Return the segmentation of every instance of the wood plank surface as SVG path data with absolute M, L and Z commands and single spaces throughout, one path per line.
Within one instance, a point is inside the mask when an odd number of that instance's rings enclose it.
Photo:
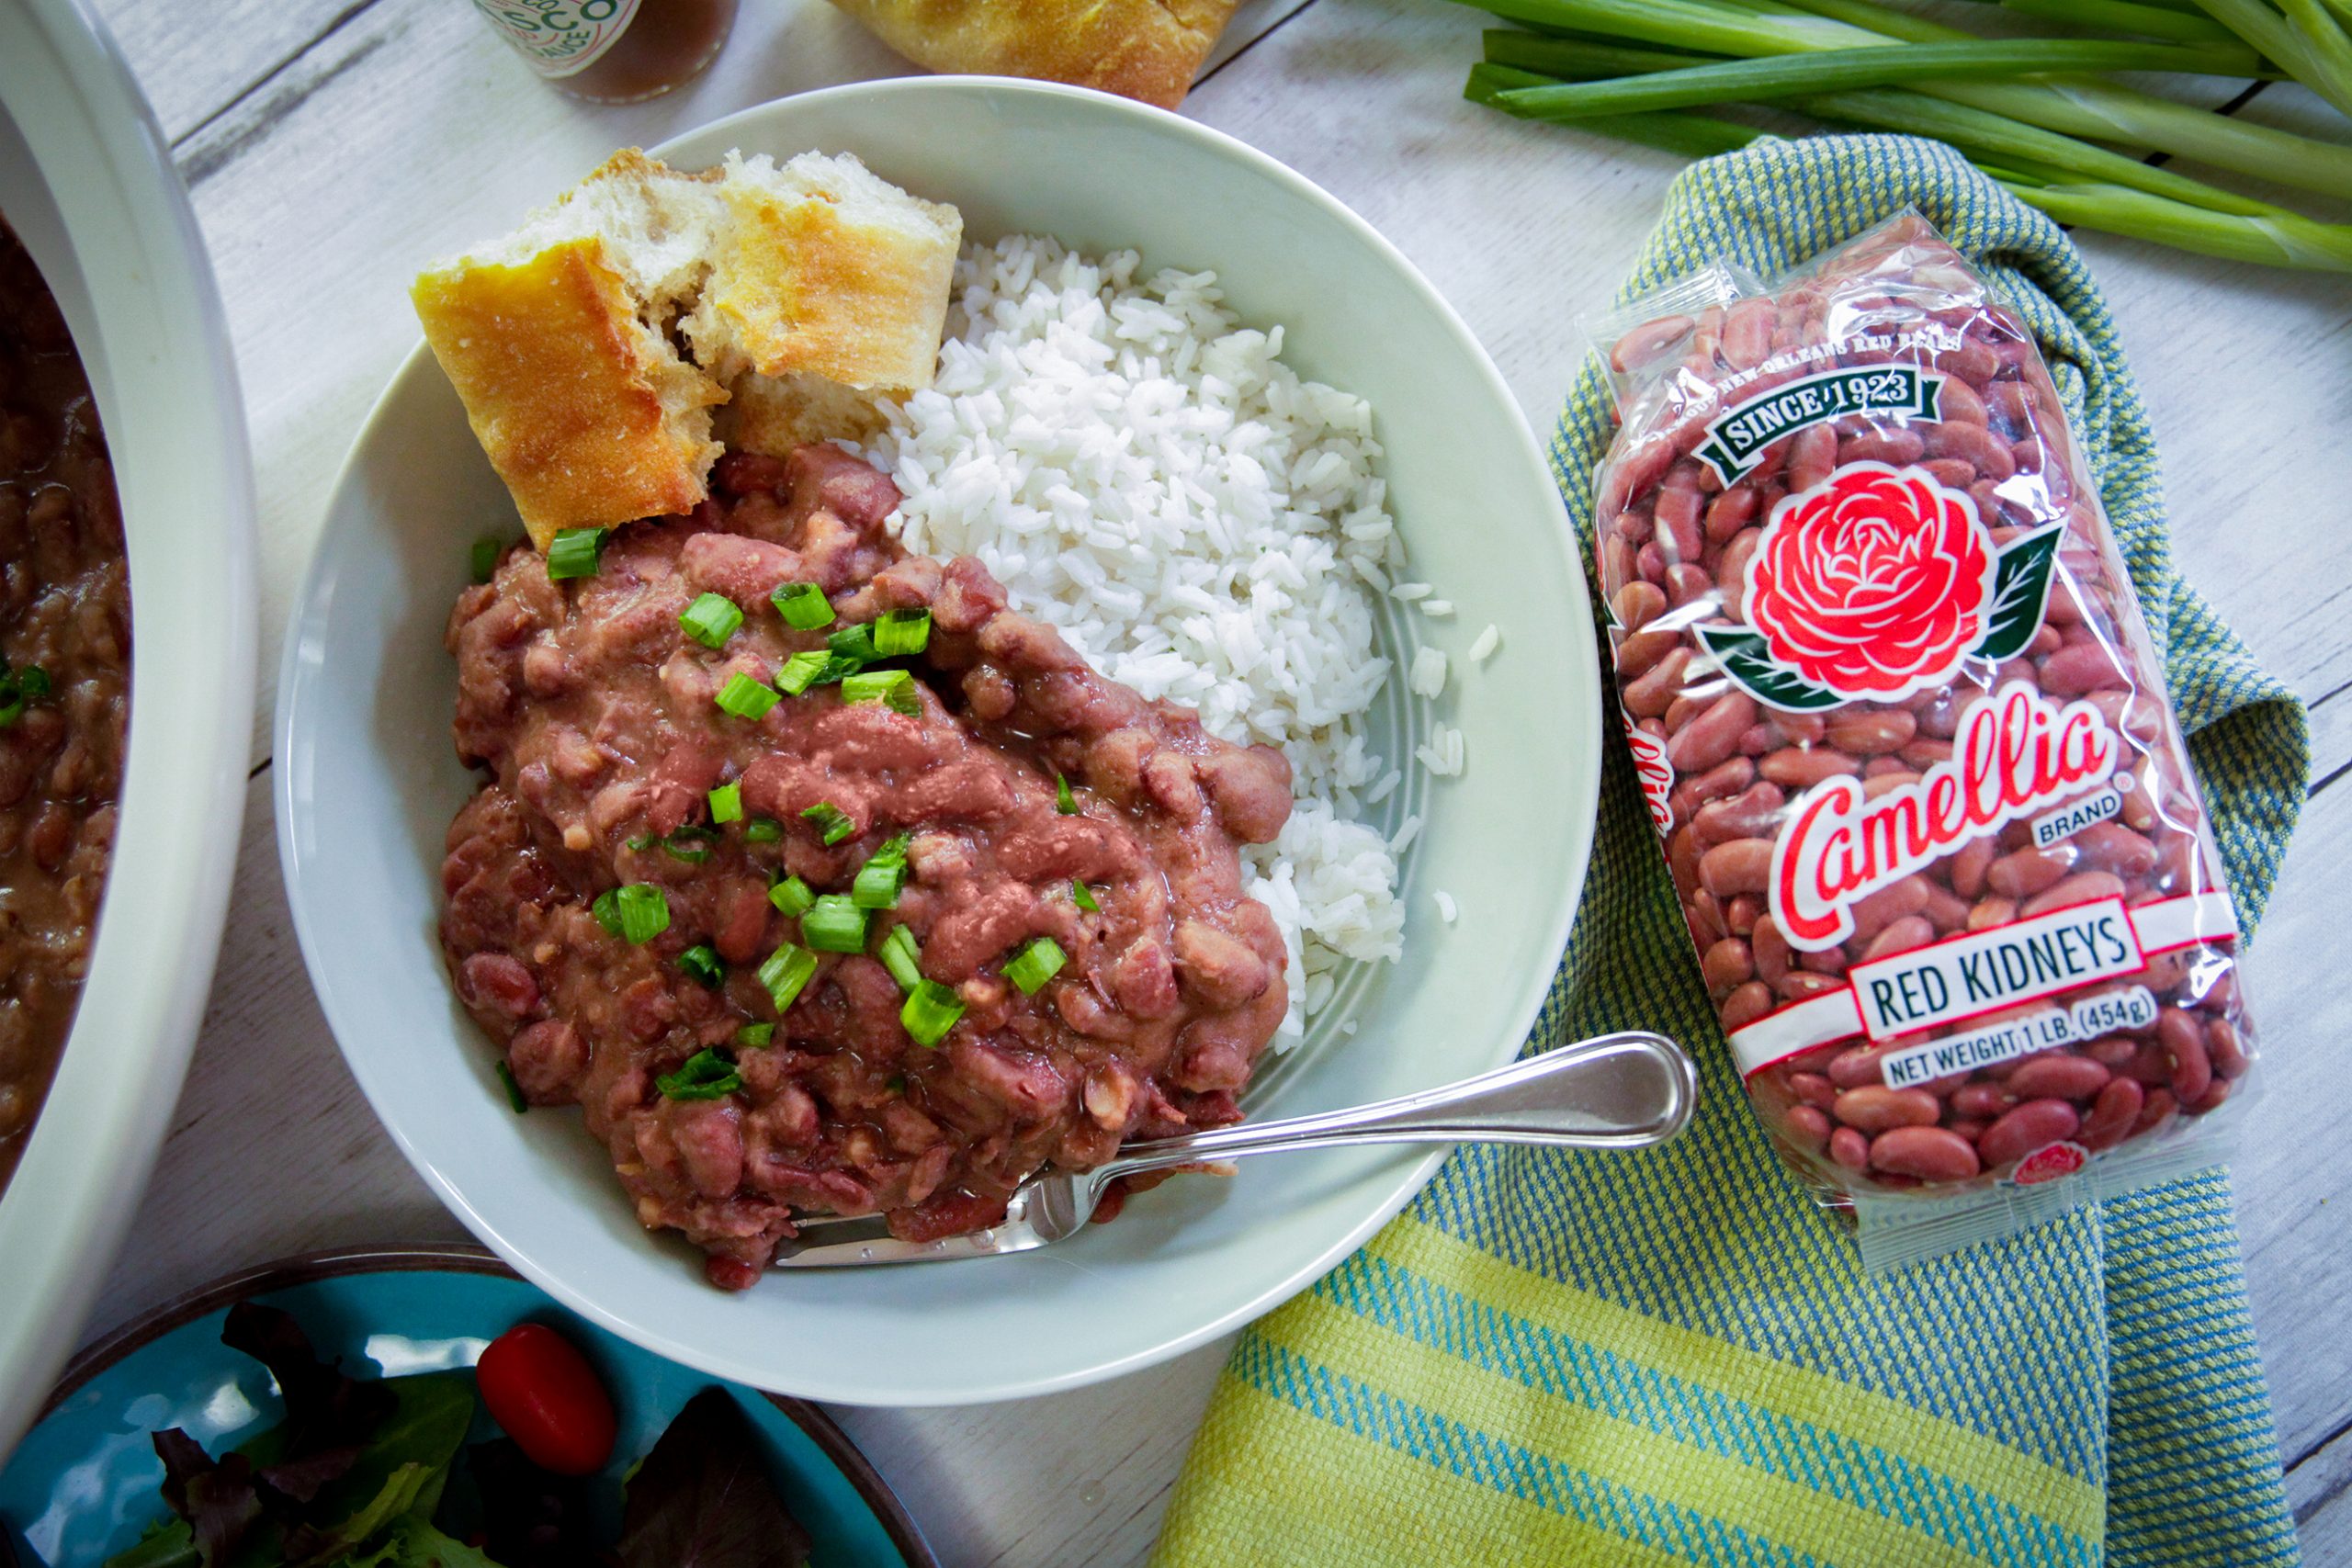
M 622 143 L 650 143 L 768 96 L 907 68 L 828 6 L 745 6 L 736 38 L 709 76 L 672 98 L 617 109 L 577 105 L 537 85 L 466 6 L 448 0 L 229 0 L 210 7 L 103 3 L 176 145 L 227 299 L 256 452 L 263 536 L 264 699 L 232 919 L 205 1030 L 171 1137 L 90 1332 L 230 1267 L 323 1244 L 463 1235 L 376 1123 L 329 1038 L 290 935 L 270 823 L 266 721 L 279 637 L 336 469 L 378 389 L 418 338 L 403 289 L 420 262 L 501 229 Z M 2250 1283 L 2294 1499 L 2314 1562 L 2352 1558 L 2352 1347 L 2340 1329 L 2352 1282 L 2352 1172 L 2319 1154 L 2312 1107 L 2352 1104 L 2352 994 L 2326 984 L 2352 832 L 2352 556 L 2341 547 L 2340 454 L 2352 446 L 2352 317 L 2343 279 L 2282 275 L 2086 235 L 2158 427 L 2182 565 L 2273 670 L 2312 703 L 2319 789 L 2247 971 L 2270 1055 L 2237 1173 Z M 1493 354 L 1532 422 L 1547 426 L 1583 349 L 1576 318 L 1606 299 L 1651 222 L 1677 160 L 1476 110 L 1458 97 L 1482 17 L 1436 0 L 1249 0 L 1186 111 L 1290 163 L 1365 215 L 1429 275 Z M 1140 1562 L 1225 1349 L 1214 1345 L 1152 1371 L 1072 1394 L 967 1411 L 838 1411 L 950 1562 L 957 1565 Z M 2290 120 L 2304 110 L 2290 94 L 2263 95 L 2247 114 Z

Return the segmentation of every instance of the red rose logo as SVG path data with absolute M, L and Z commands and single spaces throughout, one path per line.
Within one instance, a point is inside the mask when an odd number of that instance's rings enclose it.
M 1748 566 L 1745 612 L 1770 659 L 1813 683 L 1847 698 L 1888 701 L 1950 682 L 1966 656 L 1984 639 L 1994 598 L 1996 551 L 1969 496 L 1944 487 L 1922 468 L 1860 461 L 1839 468 L 1823 483 L 1777 504 Z
M 2052 1180 L 2079 1170 L 2086 1162 L 2088 1154 L 2080 1145 L 2071 1142 L 2060 1142 L 2046 1145 L 2025 1157 L 2013 1170 L 2010 1180 L 2015 1185 L 2032 1185 Z

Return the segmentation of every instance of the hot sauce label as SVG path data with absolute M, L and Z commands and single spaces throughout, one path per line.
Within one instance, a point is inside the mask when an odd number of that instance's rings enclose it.
M 627 29 L 640 9 L 641 0 L 474 0 L 478 9 L 516 51 L 543 77 L 559 78 L 576 74 L 605 53 Z

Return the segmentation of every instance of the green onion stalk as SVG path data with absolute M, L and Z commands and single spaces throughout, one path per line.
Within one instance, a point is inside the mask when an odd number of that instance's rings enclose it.
M 2136 0 L 1999 0 L 2002 7 L 2022 16 L 2063 25 L 2160 39 L 2180 43 L 2228 43 L 2236 41 L 2236 34 L 2193 10 L 2193 0 L 2182 0 L 2186 9 L 2143 4 Z
M 2206 13 L 2248 44 L 2261 51 L 2342 112 L 2352 116 L 2352 43 L 2315 0 L 2281 0 L 2286 15 L 2261 0 L 2197 0 Z
M 2211 165 L 2352 198 L 2352 147 L 2226 118 L 2138 91 L 2073 75 L 2032 73 L 2017 82 L 1936 78 L 1914 81 L 1915 91 L 2059 133 L 2188 157 Z M 1464 0 L 1478 9 L 1548 29 L 1566 29 L 1670 49 L 1756 59 L 1921 44 L 1985 44 L 1988 40 L 1864 0 L 1803 0 L 1799 15 L 1777 4 L 1770 10 L 1701 0 Z
M 2145 191 L 2074 180 L 2065 169 L 2022 159 L 1984 165 L 1997 184 L 2062 223 L 2155 243 L 2192 253 L 2263 265 L 2352 273 L 2352 225 L 2320 222 L 2278 209 L 2257 213 L 2221 212 Z M 1758 127 L 1686 110 L 1581 117 L 1571 123 L 1598 134 L 1688 157 L 1702 157 L 1735 151 L 1770 132 Z M 1465 96 L 1498 107 L 1512 94 L 1543 83 L 1540 75 L 1509 67 L 1483 63 L 1474 68 Z
M 2250 73 L 2255 62 L 2245 50 L 2192 50 L 2171 45 L 2068 40 L 2034 40 L 1833 50 L 1801 56 L 1702 62 L 1664 53 L 1497 31 L 1487 34 L 1488 61 L 1565 77 L 1589 78 L 1549 89 L 1527 89 L 1526 106 L 1559 114 L 1587 105 L 1591 112 L 1628 112 L 1794 97 L 1801 95 L 1938 80 L 2013 76 L 2021 73 L 2063 69 L 2164 71 L 2240 76 Z M 1611 71 L 1643 73 L 1603 80 Z

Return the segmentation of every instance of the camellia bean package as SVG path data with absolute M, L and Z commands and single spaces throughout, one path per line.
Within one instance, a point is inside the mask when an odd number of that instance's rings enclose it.
M 1949 1249 L 2212 1158 L 2209 1120 L 2243 1085 L 2251 1038 L 2234 982 L 2235 923 L 2152 643 L 2051 378 L 2023 323 L 1924 220 L 1906 214 L 1770 287 L 1717 265 L 1644 300 L 1608 348 L 1622 426 L 1597 478 L 1596 530 L 1624 724 L 1711 993 L 1760 1119 L 1824 1201 L 1858 1210 L 1865 1260 L 1882 1266 Z

